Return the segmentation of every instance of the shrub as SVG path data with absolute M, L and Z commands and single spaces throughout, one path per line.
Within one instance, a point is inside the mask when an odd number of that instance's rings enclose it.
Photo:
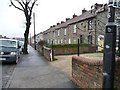
M 38 42 L 38 45 L 42 46 L 47 44 L 46 43 L 44 40 L 42 40 Z

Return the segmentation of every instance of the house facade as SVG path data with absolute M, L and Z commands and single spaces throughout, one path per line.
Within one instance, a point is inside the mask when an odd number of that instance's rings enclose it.
M 88 11 L 84 9 L 82 10 L 82 14 L 78 16 L 74 14 L 72 18 L 66 18 L 66 20 L 65 21 L 61 21 L 61 23 L 57 23 L 57 24 L 52 26 L 47 30 L 43 32 L 43 37 L 46 42 L 47 40 L 47 43 L 52 43 L 52 39 L 54 43 L 55 44 L 73 44 L 77 43 L 78 38 L 80 39 L 80 43 L 86 43 L 91 44 L 98 45 L 99 41 L 102 42 L 100 41 L 101 37 L 104 39 L 105 29 L 105 27 L 107 23 L 108 18 L 107 17 L 107 8 L 108 8 L 107 4 L 97 4 L 97 3 L 91 8 L 92 9 Z M 119 16 L 120 14 L 119 12 L 120 10 L 116 10 L 117 15 Z M 119 20 L 116 19 L 116 22 L 120 24 Z
M 37 43 L 42 40 L 43 40 L 43 32 L 41 32 L 37 34 L 36 37 L 36 43 Z

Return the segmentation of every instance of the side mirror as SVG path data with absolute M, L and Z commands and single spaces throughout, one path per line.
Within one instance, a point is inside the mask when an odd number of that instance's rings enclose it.
M 20 46 L 18 46 L 18 49 L 22 47 Z

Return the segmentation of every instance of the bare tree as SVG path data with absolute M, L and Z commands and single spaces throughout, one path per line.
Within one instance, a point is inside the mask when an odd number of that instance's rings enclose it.
M 34 7 L 37 0 L 10 0 L 11 4 L 10 6 L 13 6 L 17 9 L 24 12 L 24 13 L 26 20 L 26 29 L 24 35 L 24 47 L 23 54 L 28 54 L 28 50 L 27 47 L 28 49 L 27 43 L 28 45 L 28 41 L 29 31 L 31 23 L 31 18 L 33 7 Z

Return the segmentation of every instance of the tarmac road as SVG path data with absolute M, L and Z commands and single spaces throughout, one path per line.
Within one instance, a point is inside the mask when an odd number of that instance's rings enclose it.
M 2 69 L 0 70 L 2 70 L 1 74 L 2 72 L 1 76 L 2 74 L 2 88 L 6 88 L 5 87 L 11 76 L 13 72 L 16 65 L 12 63 L 3 63 L 1 67 Z

